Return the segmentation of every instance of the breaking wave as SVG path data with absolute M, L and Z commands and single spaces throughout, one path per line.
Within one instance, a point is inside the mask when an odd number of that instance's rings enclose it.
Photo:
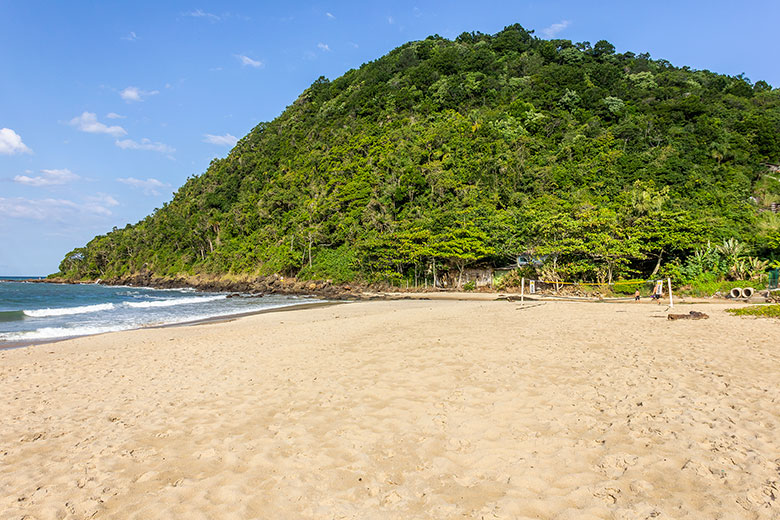
M 113 332 L 129 328 L 121 326 L 85 326 L 81 327 L 47 327 L 29 331 L 23 331 L 7 333 L 0 333 L 0 341 L 28 341 L 46 339 L 62 338 L 98 334 L 109 332 Z
M 125 302 L 124 305 L 134 308 L 152 308 L 167 307 L 179 305 L 203 303 L 216 300 L 225 299 L 225 295 L 218 295 L 220 296 L 193 297 L 170 299 L 139 302 Z
M 32 310 L 24 310 L 23 312 L 26 316 L 39 318 L 43 317 L 62 316 L 67 315 L 82 314 L 102 311 L 114 309 L 114 304 L 110 303 L 103 304 L 99 304 L 83 306 L 62 308 L 52 308 Z

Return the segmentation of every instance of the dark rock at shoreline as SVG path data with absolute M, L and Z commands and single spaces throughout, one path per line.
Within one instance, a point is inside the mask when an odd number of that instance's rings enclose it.
M 375 293 L 394 292 L 405 292 L 401 289 L 383 284 L 362 285 L 354 283 L 340 285 L 334 284 L 332 280 L 313 280 L 302 281 L 278 275 L 262 276 L 240 280 L 222 278 L 217 275 L 212 276 L 206 275 L 162 277 L 146 272 L 139 272 L 131 275 L 97 280 L 76 280 L 53 278 L 35 281 L 42 283 L 60 283 L 77 284 L 98 283 L 104 285 L 128 285 L 164 289 L 173 289 L 190 288 L 205 292 L 222 292 L 229 293 L 226 297 L 253 297 L 257 298 L 272 294 L 304 296 L 310 296 L 334 301 L 381 300 L 387 297 Z M 423 288 L 417 288 L 413 292 L 422 292 Z M 367 292 L 375 294 L 363 294 Z
M 56 279 L 40 280 L 41 282 L 62 283 L 99 283 L 105 285 L 130 285 L 164 289 L 191 288 L 206 292 L 228 292 L 227 298 L 244 297 L 262 297 L 267 294 L 300 295 L 309 295 L 324 299 L 337 300 L 350 300 L 361 299 L 354 286 L 343 286 L 334 285 L 328 281 L 301 281 L 276 275 L 243 280 L 233 280 L 217 278 L 181 277 L 166 278 L 153 275 L 146 272 L 120 277 L 103 279 L 96 281 L 78 281 L 63 279 Z

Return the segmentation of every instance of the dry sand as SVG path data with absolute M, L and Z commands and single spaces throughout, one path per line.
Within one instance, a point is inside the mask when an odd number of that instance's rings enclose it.
M 487 519 L 780 519 L 780 330 L 778 321 L 731 317 L 719 305 L 678 306 L 677 311 L 702 310 L 712 315 L 707 321 L 668 322 L 662 306 L 644 304 L 526 303 L 483 301 L 388 301 L 360 303 L 248 317 L 225 323 L 116 333 L 0 352 L 0 517 L 4 519 L 93 518 L 164 519 L 418 519 L 482 518 Z

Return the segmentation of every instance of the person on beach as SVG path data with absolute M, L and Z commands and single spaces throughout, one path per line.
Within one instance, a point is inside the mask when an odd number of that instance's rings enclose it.
M 657 281 L 655 286 L 654 293 L 652 297 L 652 298 L 656 300 L 659 305 L 661 303 L 661 299 L 663 295 L 663 281 Z
M 637 289 L 634 294 L 634 297 L 635 301 L 640 301 L 640 293 L 639 289 Z

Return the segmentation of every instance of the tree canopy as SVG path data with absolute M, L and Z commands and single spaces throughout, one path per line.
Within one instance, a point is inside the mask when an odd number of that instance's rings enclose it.
M 258 124 L 224 159 L 215 159 L 203 174 L 191 177 L 164 206 L 136 224 L 114 230 L 67 254 L 60 266 L 61 275 L 73 278 L 103 278 L 145 272 L 162 276 L 193 272 L 279 274 L 334 280 L 392 280 L 438 269 L 458 269 L 476 261 L 505 266 L 521 253 L 552 255 L 561 274 L 573 279 L 604 280 L 655 273 L 663 263 L 683 260 L 704 244 L 736 237 L 767 256 L 778 248 L 780 225 L 765 208 L 780 200 L 780 180 L 767 173 L 766 163 L 780 163 L 780 93 L 765 83 L 677 66 L 645 54 L 617 53 L 613 44 L 540 39 L 517 24 L 494 35 L 464 33 L 452 41 L 436 36 L 409 43 L 332 81 L 320 77 L 274 121 Z

